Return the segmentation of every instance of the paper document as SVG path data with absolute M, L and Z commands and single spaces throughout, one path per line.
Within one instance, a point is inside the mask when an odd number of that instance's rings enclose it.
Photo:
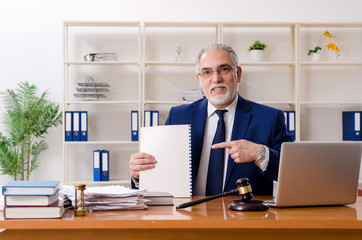
M 140 151 L 153 155 L 157 162 L 154 169 L 142 171 L 140 173 L 140 189 L 146 189 L 153 192 L 168 192 L 175 197 L 188 197 L 192 196 L 191 157 L 191 125 L 173 125 L 171 126 L 157 126 L 141 128 L 140 141 Z

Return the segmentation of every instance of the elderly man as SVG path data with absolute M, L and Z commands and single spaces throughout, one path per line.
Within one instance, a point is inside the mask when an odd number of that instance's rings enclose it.
M 286 129 L 284 117 L 282 111 L 244 99 L 238 93 L 238 88 L 241 78 L 242 70 L 238 63 L 238 57 L 232 48 L 224 44 L 213 44 L 201 50 L 197 57 L 196 76 L 200 86 L 207 98 L 192 103 L 171 108 L 169 115 L 166 121 L 165 125 L 191 124 L 192 130 L 192 165 L 193 195 L 213 195 L 234 189 L 236 180 L 242 177 L 247 177 L 253 189 L 254 195 L 272 195 L 273 187 L 273 180 L 277 180 L 281 143 L 292 141 Z M 130 170 L 133 186 L 137 186 L 140 171 L 146 170 L 157 166 L 157 159 L 146 153 L 136 153 L 131 156 L 130 165 Z

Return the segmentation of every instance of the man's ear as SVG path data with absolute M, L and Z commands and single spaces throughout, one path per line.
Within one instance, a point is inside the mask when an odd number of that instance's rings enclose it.
M 241 81 L 242 69 L 240 66 L 238 66 L 237 71 L 237 77 L 239 83 Z

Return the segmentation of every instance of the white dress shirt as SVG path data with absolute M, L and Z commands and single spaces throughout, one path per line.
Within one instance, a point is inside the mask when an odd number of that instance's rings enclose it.
M 202 151 L 197 175 L 195 181 L 193 192 L 193 195 L 198 196 L 205 196 L 206 189 L 206 185 L 208 170 L 209 160 L 211 148 L 214 137 L 216 131 L 219 118 L 215 112 L 217 109 L 212 105 L 208 102 L 207 115 L 205 126 L 205 130 L 204 134 Z M 235 99 L 226 109 L 228 111 L 223 114 L 225 124 L 225 141 L 231 141 L 231 137 L 238 98 L 237 95 Z M 227 168 L 228 157 L 229 155 L 227 149 L 225 149 L 223 179 L 223 187 L 224 187 Z M 259 166 L 263 172 L 266 168 L 269 160 L 269 151 L 267 147 L 265 159 Z

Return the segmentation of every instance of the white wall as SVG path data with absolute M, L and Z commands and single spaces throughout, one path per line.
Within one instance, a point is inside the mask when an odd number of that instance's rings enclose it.
M 10 1 L 0 0 L 0 91 L 10 88 L 16 88 L 18 82 L 26 80 L 38 86 L 40 91 L 51 90 L 50 99 L 62 104 L 62 24 L 63 20 L 106 21 L 181 21 L 214 22 L 331 22 L 362 22 L 362 15 L 360 11 L 362 7 L 362 1 L 356 0 L 336 0 L 332 5 L 330 0 L 305 0 L 301 1 L 283 0 L 228 0 L 224 1 L 208 0 L 185 0 L 181 1 L 165 0 L 60 0 L 14 0 Z M 50 148 L 42 155 L 41 166 L 31 178 L 35 180 L 62 179 L 62 128 L 49 130 L 47 138 Z M 12 179 L 5 176 L 0 176 L 0 187 Z M 0 103 L 0 112 L 4 111 L 1 101 Z

